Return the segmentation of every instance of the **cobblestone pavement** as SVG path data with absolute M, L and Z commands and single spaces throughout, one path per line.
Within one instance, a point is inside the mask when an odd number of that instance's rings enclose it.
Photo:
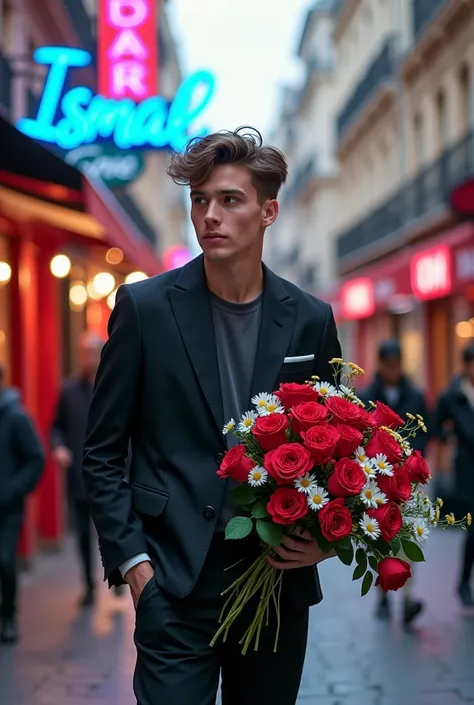
M 375 593 L 363 599 L 359 598 L 359 584 L 352 584 L 350 570 L 333 560 L 323 565 L 320 571 L 326 600 L 312 611 L 310 640 L 299 705 L 458 705 L 474 701 L 474 614 L 462 613 L 454 595 L 461 537 L 459 532 L 438 533 L 432 538 L 427 551 L 427 563 L 418 567 L 415 590 L 427 599 L 427 609 L 410 634 L 399 625 L 400 595 L 395 595 L 394 606 L 396 613 L 390 624 L 377 622 L 373 617 Z M 77 569 L 71 550 L 39 559 L 33 572 L 23 578 L 21 621 L 22 641 L 15 647 L 0 646 L 0 705 L 134 705 L 131 682 L 134 663 L 133 632 L 133 612 L 129 599 L 112 597 L 103 586 L 95 609 L 89 613 L 77 610 Z

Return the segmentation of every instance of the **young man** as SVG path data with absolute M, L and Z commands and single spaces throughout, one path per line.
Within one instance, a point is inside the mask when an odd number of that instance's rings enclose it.
M 16 623 L 17 601 L 17 547 L 24 515 L 25 498 L 35 489 L 44 468 L 44 452 L 38 435 L 28 414 L 21 405 L 19 392 L 15 389 L 4 386 L 4 370 L 0 365 L 0 641 L 13 644 L 19 638 Z
M 378 349 L 378 369 L 372 382 L 367 388 L 360 393 L 360 398 L 368 405 L 370 401 L 379 401 L 389 406 L 404 419 L 407 413 L 419 414 L 424 418 L 429 430 L 431 426 L 428 416 L 428 410 L 423 393 L 414 385 L 404 372 L 401 346 L 397 340 L 382 341 Z M 412 596 L 412 579 L 404 587 L 403 623 L 408 627 L 423 610 L 424 606 L 422 601 Z M 377 617 L 381 619 L 389 619 L 391 610 L 388 595 L 380 590 L 380 599 L 377 606 Z M 416 437 L 409 440 L 413 448 L 425 454 L 429 436 L 423 433 L 418 433 Z
M 441 446 L 452 437 L 456 443 L 456 453 L 454 461 L 455 492 L 461 511 L 474 514 L 474 356 L 474 344 L 470 343 L 462 352 L 463 369 L 461 374 L 455 377 L 450 386 L 440 397 L 435 414 L 435 432 Z M 467 528 L 458 587 L 458 592 L 462 605 L 470 608 L 474 607 L 474 600 L 471 584 L 472 571 L 474 566 L 474 523 Z M 439 473 L 445 472 L 447 468 L 437 467 Z
M 139 705 L 213 705 L 221 672 L 223 705 L 295 704 L 305 655 L 309 606 L 322 600 L 315 565 L 325 557 L 313 540 L 288 538 L 278 551 L 285 574 L 279 649 L 274 655 L 275 619 L 263 633 L 259 651 L 241 657 L 239 641 L 246 627 L 248 616 L 232 630 L 226 642 L 210 648 L 223 602 L 221 595 L 259 551 L 258 540 L 224 541 L 225 522 L 236 512 L 227 485 L 215 474 L 227 448 L 222 426 L 248 409 L 253 394 L 276 389 L 281 382 L 303 382 L 314 374 L 331 379 L 329 360 L 341 354 L 331 307 L 276 276 L 261 263 L 264 232 L 278 218 L 277 194 L 288 173 L 285 159 L 277 149 L 262 145 L 261 137 L 241 130 L 213 134 L 190 143 L 184 153 L 174 155 L 168 172 L 176 182 L 191 186 L 191 217 L 203 254 L 182 268 L 139 283 L 119 288 L 99 369 L 90 414 L 83 466 L 86 486 L 99 537 L 106 577 L 111 585 L 128 582 L 136 609 L 135 641 L 138 655 L 133 688 Z M 124 481 L 123 467 L 130 437 L 133 450 L 129 485 Z M 290 355 L 302 360 L 284 362 Z

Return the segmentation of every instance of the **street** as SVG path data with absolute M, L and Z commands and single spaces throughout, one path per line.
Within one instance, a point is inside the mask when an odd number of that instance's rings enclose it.
M 396 615 L 391 624 L 380 623 L 372 618 L 375 595 L 373 591 L 365 599 L 359 598 L 359 584 L 351 584 L 351 571 L 333 559 L 321 567 L 321 575 L 325 598 L 322 604 L 312 610 L 310 639 L 299 705 L 456 705 L 474 701 L 474 615 L 463 615 L 454 594 L 462 533 L 453 531 L 448 534 L 439 532 L 432 537 L 426 552 L 427 563 L 418 567 L 415 592 L 427 600 L 427 609 L 411 633 L 405 632 L 398 624 L 400 596 L 395 594 Z M 39 558 L 33 571 L 23 577 L 21 624 L 22 639 L 18 647 L 0 647 L 0 704 L 8 705 L 134 705 L 131 682 L 134 665 L 133 610 L 127 595 L 121 598 L 110 595 L 102 584 L 97 605 L 93 612 L 80 612 L 76 606 L 78 594 L 78 572 L 70 544 L 68 551 Z

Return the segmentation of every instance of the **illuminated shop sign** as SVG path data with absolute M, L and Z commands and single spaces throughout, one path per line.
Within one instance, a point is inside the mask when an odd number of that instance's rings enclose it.
M 411 284 L 413 292 L 420 300 L 426 300 L 443 297 L 449 294 L 452 288 L 451 267 L 451 252 L 448 246 L 440 246 L 422 252 L 414 256 L 411 262 Z
M 126 97 L 133 99 L 137 103 L 156 95 L 158 90 L 158 63 L 157 0 L 100 0 L 98 16 L 98 58 L 99 94 L 108 98 L 120 100 Z
M 213 75 L 205 70 L 197 71 L 186 78 L 180 86 L 171 102 L 158 95 L 145 98 L 139 102 L 128 96 L 118 99 L 96 94 L 87 86 L 76 86 L 65 92 L 66 79 L 70 69 L 87 67 L 92 61 L 91 53 L 77 48 L 48 46 L 37 49 L 34 54 L 35 63 L 50 66 L 45 82 L 36 117 L 21 118 L 17 124 L 18 129 L 30 137 L 56 146 L 65 151 L 70 151 L 84 145 L 103 141 L 110 142 L 120 149 L 152 149 L 169 148 L 180 152 L 190 138 L 206 134 L 207 130 L 193 128 L 196 119 L 201 115 L 214 94 L 215 83 Z
M 375 306 L 373 281 L 369 278 L 361 277 L 342 284 L 340 297 L 341 301 L 341 313 L 343 317 L 348 320 L 354 320 L 369 317 L 374 313 Z
M 77 168 L 88 176 L 103 182 L 110 188 L 123 187 L 138 178 L 144 170 L 145 164 L 144 158 L 141 152 L 135 150 L 126 152 L 119 150 L 108 144 L 93 144 L 82 146 L 69 152 L 65 156 L 65 161 Z

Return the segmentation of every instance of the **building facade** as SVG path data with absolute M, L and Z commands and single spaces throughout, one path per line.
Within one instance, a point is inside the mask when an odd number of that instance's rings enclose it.
M 326 219 L 315 205 L 310 210 L 297 198 L 290 198 L 292 223 L 303 223 L 298 236 L 306 242 L 298 250 L 314 250 L 311 233 L 325 231 L 323 238 L 317 238 L 318 254 L 334 287 L 322 276 L 314 290 L 331 301 L 337 316 L 346 357 L 355 359 L 371 374 L 375 367 L 378 341 L 393 336 L 401 341 L 408 372 L 435 397 L 459 368 L 460 349 L 474 336 L 474 225 L 457 218 L 451 203 L 457 189 L 474 181 L 474 3 L 463 0 L 341 0 L 332 13 L 333 68 L 328 77 L 330 98 L 323 105 L 315 103 L 309 129 L 301 130 L 304 103 L 294 102 L 294 113 L 283 113 L 280 132 L 291 136 L 308 158 L 315 154 L 315 133 L 322 133 L 321 120 L 329 125 L 326 143 L 335 172 Z M 298 249 L 290 247 L 297 235 L 283 221 L 276 241 L 297 261 Z M 319 48 L 319 36 L 309 32 L 310 22 L 306 26 L 310 54 Z M 286 270 L 293 280 L 304 285 L 295 266 Z M 316 188 L 309 199 L 316 204 L 322 193 Z M 317 14 L 327 3 L 315 3 L 312 12 Z M 290 146 L 291 160 L 299 150 Z M 312 82 L 316 83 L 318 74 L 313 72 Z

